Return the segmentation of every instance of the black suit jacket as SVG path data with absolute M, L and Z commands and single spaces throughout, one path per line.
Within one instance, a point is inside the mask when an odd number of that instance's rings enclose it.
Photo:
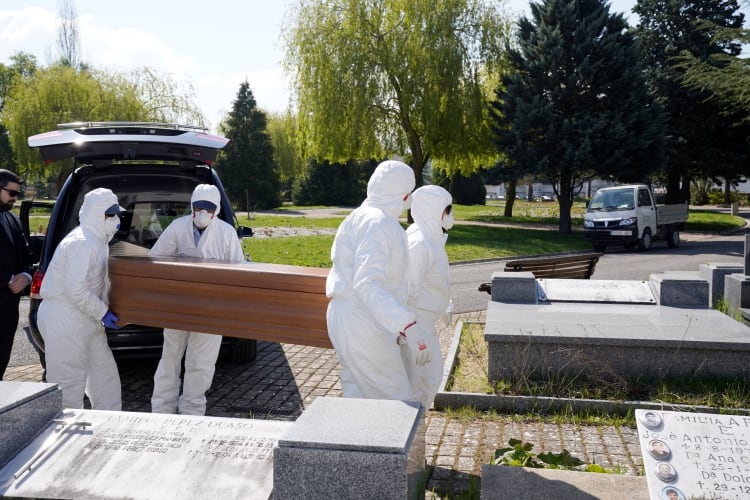
M 7 285 L 13 275 L 23 272 L 32 273 L 32 258 L 29 246 L 18 217 L 10 211 L 0 212 L 0 306 L 16 303 L 20 297 L 20 294 L 13 294 Z

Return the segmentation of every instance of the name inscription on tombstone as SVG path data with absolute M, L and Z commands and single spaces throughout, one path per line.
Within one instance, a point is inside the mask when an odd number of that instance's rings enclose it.
M 645 471 L 651 498 L 662 500 L 686 500 L 692 498 L 699 498 L 719 500 L 744 500 L 750 498 L 750 417 L 725 415 L 648 410 L 636 410 L 636 418 Z
M 68 411 L 65 420 L 68 425 L 52 424 L 33 442 L 0 471 L 0 491 L 3 495 L 66 498 L 269 498 L 273 487 L 273 450 L 280 436 L 292 423 L 262 420 L 86 410 Z M 71 425 L 83 422 L 88 425 Z
M 590 280 L 568 279 L 539 279 L 538 282 L 546 296 L 546 300 L 553 301 L 582 302 L 626 303 L 643 304 L 652 304 L 656 302 L 648 282 L 632 280 Z

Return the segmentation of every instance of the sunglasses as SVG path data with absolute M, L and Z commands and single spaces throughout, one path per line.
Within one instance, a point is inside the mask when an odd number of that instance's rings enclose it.
M 119 217 L 120 214 L 119 213 L 115 213 L 109 214 L 110 213 L 105 213 L 105 216 L 106 218 Z
M 12 197 L 17 197 L 20 193 L 20 191 L 14 190 L 9 189 L 5 187 L 2 187 L 1 189 L 5 191 Z
M 452 205 L 447 205 L 445 209 L 445 214 L 447 215 L 451 214 L 452 210 Z

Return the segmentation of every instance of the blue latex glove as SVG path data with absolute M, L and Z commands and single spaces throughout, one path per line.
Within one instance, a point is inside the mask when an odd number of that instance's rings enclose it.
M 113 313 L 113 312 L 108 310 L 104 316 L 101 321 L 103 326 L 107 328 L 114 329 L 118 329 L 121 327 L 117 323 L 119 320 L 118 316 Z

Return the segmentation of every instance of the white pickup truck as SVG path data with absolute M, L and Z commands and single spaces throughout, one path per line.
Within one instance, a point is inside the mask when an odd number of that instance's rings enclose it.
M 584 235 L 591 243 L 595 251 L 603 252 L 608 245 L 623 245 L 627 248 L 637 247 L 641 250 L 648 250 L 654 240 L 666 240 L 669 247 L 678 247 L 680 242 L 679 231 L 683 230 L 689 215 L 687 204 L 656 205 L 650 188 L 643 184 L 632 184 L 599 189 L 588 205 L 584 220 Z

